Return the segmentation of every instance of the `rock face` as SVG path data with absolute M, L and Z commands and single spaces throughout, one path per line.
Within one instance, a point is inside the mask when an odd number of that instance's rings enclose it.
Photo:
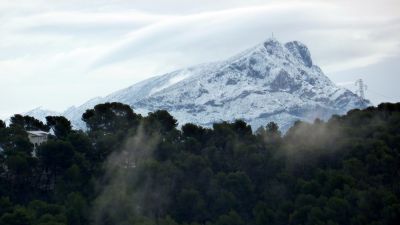
M 322 71 L 318 66 L 313 64 L 309 50 L 305 45 L 297 41 L 289 42 L 283 45 L 274 39 L 268 39 L 267 41 L 224 61 L 200 65 L 172 72 L 164 75 L 151 78 L 102 98 L 96 98 L 78 107 L 72 107 L 63 113 L 77 128 L 85 128 L 80 117 L 85 110 L 99 103 L 116 101 L 131 105 L 136 112 L 145 113 L 159 109 L 167 109 L 182 124 L 190 122 L 209 127 L 212 123 L 224 120 L 232 121 L 236 119 L 242 119 L 252 125 L 253 129 L 266 125 L 269 121 L 275 121 L 284 132 L 297 120 L 311 121 L 316 118 L 327 119 L 333 114 L 343 114 L 354 108 L 363 108 L 371 104 L 368 100 L 361 100 L 358 96 L 346 89 L 336 86 Z

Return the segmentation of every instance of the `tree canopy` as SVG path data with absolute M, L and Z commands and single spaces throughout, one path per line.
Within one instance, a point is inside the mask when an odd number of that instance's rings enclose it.
M 282 225 L 286 224 L 307 225 L 311 224 L 396 225 L 400 219 L 400 103 L 392 104 L 387 103 L 361 110 L 353 110 L 342 116 L 335 115 L 328 121 L 317 120 L 313 123 L 298 121 L 283 135 L 275 122 L 268 123 L 253 133 L 252 128 L 242 120 L 216 123 L 210 129 L 193 124 L 184 124 L 179 128 L 176 119 L 163 109 L 144 116 L 137 114 L 127 105 L 119 103 L 105 103 L 88 110 L 81 116 L 88 128 L 86 132 L 72 129 L 70 121 L 63 117 L 52 116 L 46 117 L 46 124 L 32 117 L 16 115 L 12 118 L 8 127 L 0 120 L 0 220 L 0 224 L 53 225 L 107 224 L 214 225 Z M 34 146 L 29 142 L 27 131 L 34 129 L 55 131 L 48 141 L 38 146 L 33 154 Z

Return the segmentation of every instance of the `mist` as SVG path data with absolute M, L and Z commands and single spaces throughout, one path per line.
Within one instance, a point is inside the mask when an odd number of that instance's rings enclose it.
M 95 199 L 92 211 L 92 219 L 96 225 L 111 224 L 130 224 L 134 221 L 138 220 L 140 216 L 146 213 L 150 216 L 152 216 L 148 209 L 150 208 L 154 209 L 163 206 L 163 202 L 167 201 L 167 197 L 163 191 L 154 185 L 154 181 L 150 174 L 143 174 L 142 168 L 146 168 L 151 167 L 153 151 L 160 142 L 160 134 L 152 132 L 150 135 L 144 131 L 143 126 L 139 126 L 135 134 L 129 137 L 124 141 L 123 148 L 112 153 L 103 164 L 104 175 L 101 179 L 97 181 L 97 188 L 100 193 L 98 197 Z

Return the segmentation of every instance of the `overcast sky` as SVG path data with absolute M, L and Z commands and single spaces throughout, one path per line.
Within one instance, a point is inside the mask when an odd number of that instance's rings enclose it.
M 62 111 L 72 105 L 79 105 L 93 97 L 105 95 L 155 75 L 159 75 L 180 68 L 206 62 L 223 59 L 262 42 L 273 34 L 281 42 L 299 40 L 309 47 L 313 60 L 335 82 L 355 91 L 354 81 L 361 77 L 368 86 L 367 96 L 375 104 L 384 101 L 400 101 L 400 52 L 400 2 L 396 0 L 324 0 L 302 1 L 288 0 L 270 1 L 248 0 L 151 0 L 85 0 L 0 0 L 0 118 L 5 118 L 13 114 L 28 111 L 39 106 L 53 110 Z

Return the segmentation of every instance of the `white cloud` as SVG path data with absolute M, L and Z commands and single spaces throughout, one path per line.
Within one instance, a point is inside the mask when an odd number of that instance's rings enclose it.
M 211 12 L 178 17 L 160 22 L 131 33 L 127 37 L 111 46 L 108 51 L 97 60 L 96 66 L 117 62 L 138 57 L 142 58 L 142 54 L 153 52 L 186 51 L 194 54 L 184 56 L 186 62 L 188 57 L 193 57 L 193 63 L 221 59 L 263 40 L 273 32 L 282 40 L 287 41 L 294 39 L 305 40 L 311 49 L 317 60 L 330 72 L 371 64 L 398 53 L 400 32 L 395 30 L 400 24 L 390 19 L 357 19 L 351 15 L 347 20 L 341 15 L 337 15 L 335 11 L 331 12 L 331 5 L 321 4 L 288 5 L 280 4 L 261 7 L 252 7 Z M 376 34 L 389 33 L 390 30 L 393 36 L 383 36 L 377 38 Z M 175 63 L 179 64 L 179 59 L 174 59 Z M 214 53 L 209 53 L 212 48 Z

